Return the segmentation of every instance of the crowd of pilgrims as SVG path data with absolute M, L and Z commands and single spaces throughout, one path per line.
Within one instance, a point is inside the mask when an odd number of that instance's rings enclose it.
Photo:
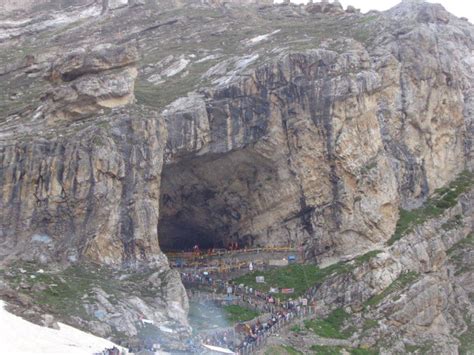
M 198 353 L 203 344 L 225 348 L 238 353 L 244 353 L 248 347 L 264 339 L 274 331 L 277 326 L 288 322 L 303 311 L 307 312 L 313 310 L 316 306 L 314 301 L 310 303 L 309 300 L 314 299 L 314 291 L 309 290 L 307 295 L 294 300 L 290 298 L 289 300 L 283 301 L 269 293 L 261 292 L 243 284 L 239 285 L 212 277 L 209 272 L 195 271 L 197 272 L 181 272 L 181 277 L 184 284 L 204 285 L 212 288 L 214 293 L 227 294 L 229 300 L 232 300 L 232 296 L 240 296 L 243 302 L 247 303 L 260 311 L 271 314 L 266 321 L 257 320 L 251 323 L 238 323 L 234 329 L 229 329 L 189 338 L 188 346 L 193 349 Z M 111 355 L 115 355 L 118 349 L 109 349 L 104 354 Z M 228 250 L 238 250 L 238 246 L 231 245 Z M 249 271 L 253 271 L 253 266 L 251 262 L 249 265 Z M 193 251 L 199 253 L 199 247 L 194 247 Z
M 284 311 L 282 310 L 271 315 L 266 321 L 262 322 L 259 320 L 252 324 L 246 323 L 241 323 L 236 326 L 235 333 L 230 331 L 223 331 L 214 333 L 204 338 L 204 344 L 227 348 L 233 351 L 238 352 L 251 345 L 259 340 L 262 340 L 272 333 L 273 328 L 278 324 L 285 322 L 287 322 L 295 316 L 293 310 Z
M 237 324 L 233 329 L 229 328 L 225 330 L 217 331 L 203 335 L 198 335 L 189 339 L 189 349 L 193 349 L 192 353 L 202 353 L 202 344 L 225 348 L 240 354 L 247 353 L 248 348 L 263 340 L 275 331 L 279 329 L 282 324 L 286 324 L 303 311 L 308 311 L 310 307 L 304 307 L 307 303 L 302 301 L 302 299 L 285 301 L 280 303 L 278 307 L 274 307 L 275 303 L 275 299 L 271 294 L 263 298 L 263 294 L 261 299 L 274 311 L 271 314 L 267 315 L 266 320 L 260 320 L 264 317 L 259 317 L 255 322 L 242 322 Z M 115 347 L 111 349 L 107 349 L 100 353 L 102 355 L 118 355 L 122 353 Z M 153 345 L 143 347 L 141 350 L 153 350 Z M 268 308 L 261 308 L 261 310 L 268 310 Z M 265 305 L 262 302 L 260 306 Z
M 223 330 L 208 335 L 201 340 L 206 344 L 226 348 L 236 352 L 240 352 L 247 347 L 265 338 L 274 330 L 275 325 L 289 321 L 302 311 L 307 311 L 311 308 L 314 309 L 316 303 L 308 301 L 315 298 L 310 289 L 306 296 L 293 300 L 282 301 L 270 293 L 261 292 L 243 284 L 237 285 L 233 283 L 213 278 L 209 273 L 204 272 L 181 272 L 183 283 L 199 284 L 211 287 L 215 293 L 226 294 L 231 300 L 233 296 L 238 296 L 245 302 L 263 312 L 271 312 L 271 316 L 266 321 L 262 322 L 259 320 L 253 323 L 241 323 L 236 326 L 235 331 Z

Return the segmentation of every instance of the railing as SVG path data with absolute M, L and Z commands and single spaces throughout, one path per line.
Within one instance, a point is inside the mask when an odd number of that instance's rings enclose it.
M 305 296 L 307 303 L 295 302 L 299 305 L 292 308 L 288 307 L 288 302 L 284 301 L 280 302 L 275 298 L 275 303 L 267 302 L 266 295 L 254 289 L 251 294 L 248 289 L 233 285 L 231 297 L 226 296 L 229 286 L 225 278 L 231 277 L 226 273 L 232 273 L 240 270 L 249 272 L 249 260 L 244 261 L 238 260 L 238 256 L 252 253 L 257 255 L 251 261 L 255 270 L 261 271 L 270 267 L 268 253 L 287 252 L 299 252 L 295 248 L 285 247 L 272 247 L 266 248 L 218 251 L 210 254 L 198 255 L 192 252 L 167 254 L 171 261 L 185 260 L 186 264 L 182 270 L 182 281 L 188 290 L 190 298 L 200 301 L 207 301 L 224 302 L 254 309 L 263 313 L 278 313 L 288 315 L 280 319 L 268 329 L 259 332 L 256 338 L 245 337 L 248 341 L 242 341 L 243 333 L 227 330 L 227 334 L 232 334 L 236 340 L 240 337 L 237 353 L 241 355 L 251 354 L 266 344 L 267 338 L 297 320 L 317 313 L 313 302 L 317 287 L 309 289 Z M 207 333 L 212 338 L 218 339 L 223 330 L 219 332 L 211 331 Z M 220 259 L 211 259 L 216 256 L 227 256 L 225 265 Z M 258 255 L 264 253 L 268 255 L 262 255 L 262 260 L 258 260 Z M 205 271 L 209 271 L 209 275 L 203 276 Z M 246 323 L 253 326 L 256 321 Z M 220 278 L 214 277 L 217 272 Z M 268 324 L 268 319 L 262 321 Z M 263 315 L 256 319 L 262 319 Z M 297 261 L 302 262 L 303 258 Z
M 265 332 L 256 338 L 255 342 L 249 343 L 241 348 L 238 352 L 239 355 L 247 355 L 253 353 L 267 343 L 267 339 L 274 334 L 280 332 L 284 328 L 295 322 L 296 320 L 304 318 L 315 314 L 315 309 L 309 305 L 305 307 L 301 307 L 300 310 L 295 310 L 289 313 L 290 317 L 281 319 L 275 324 L 266 332 Z
M 286 312 L 286 316 L 282 318 L 277 318 L 277 322 L 267 330 L 259 334 L 256 339 L 251 342 L 242 342 L 238 348 L 237 353 L 240 355 L 246 355 L 251 354 L 266 344 L 268 337 L 278 332 L 289 325 L 300 319 L 316 314 L 316 310 L 314 306 L 310 305 L 298 305 L 291 309 L 286 308 L 273 304 L 269 304 L 263 300 L 252 297 L 253 304 L 248 304 L 243 298 L 244 295 L 239 295 L 228 297 L 222 294 L 209 293 L 198 291 L 194 291 L 190 296 L 191 299 L 197 299 L 200 301 L 217 301 L 228 302 L 232 304 L 237 304 L 246 307 L 253 306 L 254 309 L 265 312 L 274 313 L 281 311 Z M 266 316 L 260 316 L 251 321 L 245 323 L 252 327 L 259 321 L 264 323 L 268 322 L 271 318 L 262 319 Z M 225 329 L 228 335 L 238 338 L 239 333 L 230 329 Z M 214 334 L 221 334 L 224 330 L 218 332 L 214 332 Z M 206 334 L 213 335 L 212 331 Z
M 184 266 L 179 267 L 185 269 L 199 269 L 200 272 L 207 272 L 211 273 L 216 272 L 220 274 L 224 274 L 232 272 L 239 270 L 244 270 L 249 271 L 249 262 L 243 262 L 241 261 L 237 262 L 217 265 L 211 266 L 204 260 L 202 261 L 198 261 L 189 263 Z M 266 264 L 266 262 L 262 260 L 254 260 L 252 262 L 254 269 L 259 269 L 263 268 Z
M 218 256 L 227 256 L 230 254 L 235 255 L 252 253 L 273 252 L 298 252 L 298 249 L 290 247 L 267 247 L 263 248 L 257 248 L 230 250 L 224 250 L 220 249 L 216 251 L 210 252 L 203 251 L 199 252 L 192 252 L 194 251 L 186 252 L 165 252 L 169 260 L 170 259 L 176 259 L 178 258 L 185 259 L 206 258 Z
M 252 260 L 239 260 L 238 257 L 245 254 L 236 254 L 231 257 L 227 257 L 225 261 L 221 259 L 214 259 L 203 256 L 190 257 L 189 259 L 179 258 L 169 258 L 170 266 L 181 269 L 199 269 L 203 272 L 207 271 L 212 272 L 226 273 L 238 270 L 243 270 L 245 269 L 249 271 L 249 263 L 251 262 L 254 268 L 260 267 L 265 265 L 269 265 L 272 258 L 267 252 L 260 250 L 260 252 L 252 255 Z M 295 263 L 302 263 L 305 261 L 301 256 L 292 260 L 288 260 L 288 262 Z M 280 260 L 276 255 L 274 258 Z M 278 264 L 273 266 L 279 266 Z

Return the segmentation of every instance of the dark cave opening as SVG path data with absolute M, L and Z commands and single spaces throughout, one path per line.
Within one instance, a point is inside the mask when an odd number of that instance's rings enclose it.
M 276 175 L 275 170 L 271 162 L 250 150 L 240 150 L 224 154 L 210 154 L 182 159 L 177 162 L 165 165 L 162 172 L 160 206 L 160 217 L 158 225 L 158 232 L 161 249 L 165 252 L 190 250 L 197 244 L 201 250 L 216 248 L 227 248 L 231 243 L 241 248 L 259 246 L 258 235 L 254 229 L 256 218 L 267 209 L 267 204 L 274 203 L 269 196 L 275 196 L 272 184 Z
M 178 213 L 172 216 L 167 216 L 160 219 L 159 230 L 160 242 L 160 246 L 163 251 L 166 252 L 191 251 L 194 246 L 198 245 L 201 250 L 225 247 L 223 239 L 214 231 L 208 228 L 201 226 L 194 221 L 187 220 L 185 212 L 179 211 Z
M 223 196 L 225 188 L 224 184 L 230 177 L 219 174 L 215 168 L 216 157 L 195 157 L 191 159 L 184 159 L 175 164 L 165 165 L 162 174 L 160 206 L 160 218 L 158 226 L 158 232 L 161 248 L 164 252 L 189 251 L 197 244 L 201 250 L 217 248 L 225 248 L 232 238 L 231 231 L 238 222 L 238 218 L 227 218 L 229 203 Z M 239 216 L 239 211 L 233 211 L 235 217 Z

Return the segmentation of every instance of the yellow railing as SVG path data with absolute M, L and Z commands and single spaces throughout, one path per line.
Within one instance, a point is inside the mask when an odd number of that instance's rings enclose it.
M 237 270 L 248 269 L 248 262 L 241 262 L 234 264 L 230 265 L 226 264 L 222 264 L 214 266 L 210 266 L 204 263 L 190 262 L 192 263 L 186 264 L 186 268 L 199 268 L 199 272 L 208 272 L 212 273 L 213 272 L 224 273 L 233 271 Z M 263 266 L 266 263 L 263 261 L 252 261 L 255 268 Z
M 169 259 L 174 258 L 188 259 L 197 258 L 202 258 L 219 256 L 230 255 L 235 255 L 251 253 L 270 252 L 295 252 L 299 251 L 295 248 L 287 247 L 266 247 L 264 248 L 241 249 L 237 250 L 222 250 L 215 252 L 202 251 L 200 252 L 171 252 L 165 253 Z

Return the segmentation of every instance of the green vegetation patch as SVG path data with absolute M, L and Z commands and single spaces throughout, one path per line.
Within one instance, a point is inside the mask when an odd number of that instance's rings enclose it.
M 474 233 L 470 233 L 468 236 L 452 246 L 447 252 L 450 261 L 454 264 L 456 269 L 455 274 L 456 276 L 467 272 L 474 272 L 474 263 L 470 262 L 466 262 L 465 254 L 474 249 Z
M 243 284 L 253 288 L 262 292 L 268 292 L 271 287 L 286 288 L 294 288 L 294 293 L 289 295 L 283 294 L 278 294 L 280 298 L 297 297 L 303 295 L 308 289 L 323 281 L 329 276 L 348 272 L 352 269 L 350 265 L 346 263 L 338 263 L 322 269 L 314 265 L 303 265 L 295 264 L 262 272 L 263 271 L 256 271 L 234 279 L 235 284 Z M 265 276 L 265 283 L 256 283 L 256 276 Z
M 375 257 L 380 253 L 383 251 L 379 250 L 373 250 L 363 255 L 356 257 L 354 261 L 355 261 L 355 265 L 356 267 L 360 266 Z
M 273 346 L 266 351 L 265 350 L 265 355 L 297 355 L 304 354 L 293 347 L 288 345 L 282 345 L 280 346 Z
M 290 355 L 298 355 L 303 354 L 303 353 L 297 350 L 293 347 L 288 345 L 282 345 L 282 348 Z
M 394 281 L 383 291 L 379 294 L 375 295 L 365 302 L 365 306 L 376 306 L 389 295 L 395 292 L 404 289 L 408 285 L 413 283 L 418 278 L 418 274 L 415 272 L 407 272 L 403 273 Z
M 447 231 L 455 229 L 463 225 L 463 216 L 461 215 L 457 215 L 455 216 L 442 225 L 442 229 L 445 231 Z
M 300 327 L 302 326 L 296 325 L 294 325 L 290 327 L 290 331 L 297 333 L 299 333 L 303 331 L 304 330 Z
M 361 174 L 367 174 L 374 169 L 377 168 L 377 161 L 371 161 L 373 162 L 369 162 L 366 166 L 362 167 L 361 172 Z
M 237 284 L 243 284 L 253 288 L 262 292 L 268 292 L 271 287 L 278 288 L 294 288 L 294 294 L 276 294 L 282 299 L 302 296 L 310 288 L 325 281 L 329 277 L 347 273 L 366 262 L 380 253 L 380 250 L 374 250 L 355 258 L 353 262 L 341 262 L 334 264 L 322 269 L 315 265 L 303 265 L 295 264 L 266 271 L 255 271 L 232 280 Z M 256 283 L 256 276 L 264 276 L 266 283 Z
M 226 305 L 228 306 L 224 306 L 224 310 L 226 313 L 226 318 L 231 322 L 235 323 L 240 322 L 244 322 L 249 321 L 259 316 L 261 314 L 260 313 L 254 310 L 237 305 Z
M 334 346 L 314 345 L 310 347 L 311 350 L 315 352 L 315 354 L 322 355 L 338 355 L 342 354 L 343 347 Z
M 372 349 L 357 348 L 353 349 L 350 349 L 349 353 L 352 355 L 375 355 L 379 354 L 379 351 Z
M 32 296 L 36 303 L 42 306 L 52 313 L 67 316 L 71 316 L 75 315 L 85 319 L 90 319 L 82 305 L 84 300 L 91 296 L 92 289 L 98 281 L 98 274 L 91 274 L 90 270 L 86 272 L 85 270 L 78 267 L 71 267 L 62 272 L 54 272 L 48 271 L 38 272 L 42 268 L 34 263 L 21 262 L 16 264 L 5 273 L 5 280 L 14 287 L 20 286 L 18 290 Z
M 339 308 L 330 313 L 325 319 L 317 319 L 306 321 L 304 323 L 306 327 L 314 332 L 318 335 L 325 338 L 346 339 L 350 337 L 353 333 L 355 329 L 351 328 L 343 329 L 344 322 L 351 317 L 343 309 Z
M 474 233 L 470 233 L 467 237 L 461 240 L 457 243 L 453 245 L 449 250 L 448 248 L 447 254 L 450 256 L 459 251 L 465 250 L 469 248 L 474 248 Z
M 178 75 L 177 73 L 176 78 L 169 79 L 168 77 L 166 82 L 158 85 L 155 85 L 143 79 L 137 80 L 135 87 L 135 95 L 137 99 L 137 103 L 161 109 L 181 97 L 185 97 L 190 92 L 208 84 L 207 81 L 202 79 L 201 76 L 211 67 L 214 62 L 212 61 L 207 61 L 207 62 L 191 64 L 187 69 L 186 74 Z
M 376 355 L 380 352 L 371 349 L 355 348 L 350 348 L 348 349 L 343 347 L 337 346 L 312 345 L 310 349 L 317 355 L 339 355 L 344 353 L 348 353 L 352 355 Z
M 426 201 L 422 207 L 408 211 L 409 210 L 400 209 L 400 213 L 395 232 L 388 242 L 388 245 L 392 245 L 405 235 L 413 231 L 415 227 L 424 223 L 428 220 L 439 216 L 446 210 L 455 206 L 459 196 L 467 191 L 474 186 L 474 174 L 470 172 L 466 171 L 462 173 L 446 187 L 436 190 L 434 194 Z
M 458 336 L 459 342 L 460 340 L 459 353 L 460 355 L 464 355 L 473 354 L 474 352 L 474 323 L 472 318 L 470 319 L 466 317 L 465 320 L 468 326 L 465 332 Z
M 379 324 L 380 323 L 376 320 L 372 319 L 366 319 L 364 322 L 363 327 L 363 331 L 367 331 L 378 326 Z
M 433 344 L 429 343 L 424 343 L 426 344 L 418 345 L 411 345 L 405 344 L 405 349 L 407 353 L 414 354 L 425 355 L 434 353 L 433 352 Z
M 84 304 L 93 304 L 97 301 L 94 288 L 101 288 L 107 295 L 107 300 L 112 304 L 117 304 L 124 294 L 135 294 L 141 297 L 157 297 L 159 290 L 149 283 L 147 279 L 154 271 L 133 273 L 122 279 L 118 276 L 127 276 L 108 267 L 103 267 L 91 264 L 81 264 L 71 266 L 63 270 L 55 269 L 32 262 L 17 262 L 4 269 L 2 277 L 11 287 L 32 298 L 33 302 L 44 310 L 60 317 L 60 319 L 67 320 L 74 316 L 91 321 L 93 316 L 87 313 Z M 166 283 L 167 273 L 161 276 Z

